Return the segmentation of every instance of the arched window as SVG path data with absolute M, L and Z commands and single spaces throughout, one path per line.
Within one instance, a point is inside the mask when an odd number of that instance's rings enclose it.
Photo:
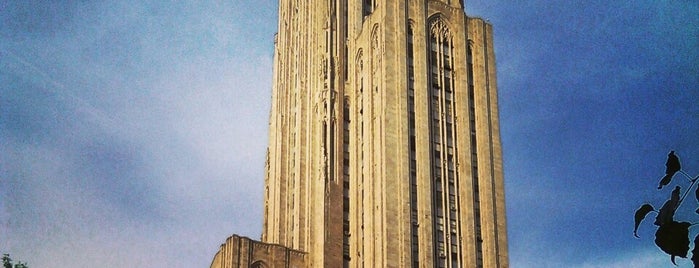
M 453 51 L 452 36 L 448 24 L 439 14 L 431 19 L 429 25 L 428 62 L 427 70 L 429 82 L 428 86 L 430 99 L 429 106 L 431 116 L 430 121 L 430 133 L 432 149 L 432 170 L 433 192 L 432 190 L 434 212 L 433 233 L 436 246 L 435 249 L 436 267 L 458 267 L 460 263 L 460 241 L 457 237 L 460 232 L 459 227 L 460 216 L 458 212 L 458 178 L 455 172 L 454 145 L 456 140 L 454 107 L 455 103 L 454 92 Z
M 266 268 L 268 267 L 263 261 L 259 260 L 254 262 L 250 265 L 250 268 Z

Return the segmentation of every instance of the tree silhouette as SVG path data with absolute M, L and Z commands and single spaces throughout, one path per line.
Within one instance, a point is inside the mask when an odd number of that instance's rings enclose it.
M 681 205 L 688 194 L 699 180 L 699 176 L 693 178 L 681 169 L 679 158 L 674 151 L 670 151 L 666 164 L 666 170 L 658 185 L 658 189 L 662 189 L 664 186 L 669 185 L 676 173 L 680 173 L 686 177 L 690 183 L 689 187 L 681 194 L 682 191 L 680 186 L 676 186 L 672 191 L 669 198 L 657 212 L 651 204 L 644 204 L 636 210 L 634 217 L 635 219 L 634 236 L 640 238 L 637 233 L 638 228 L 640 224 L 650 212 L 656 212 L 657 214 L 654 224 L 659 227 L 655 234 L 655 243 L 662 251 L 671 256 L 671 262 L 676 265 L 675 257 L 687 258 L 690 244 L 689 233 L 689 228 L 697 223 L 684 222 L 684 221 L 679 222 L 674 219 L 675 213 Z M 695 268 L 699 268 L 699 234 L 694 239 L 694 246 L 691 259 Z M 695 197 L 699 202 L 699 186 L 695 191 Z M 699 207 L 695 212 L 699 214 Z
M 24 263 L 18 261 L 16 264 L 13 264 L 9 254 L 3 254 L 2 260 L 3 264 L 3 268 L 28 268 L 28 266 Z

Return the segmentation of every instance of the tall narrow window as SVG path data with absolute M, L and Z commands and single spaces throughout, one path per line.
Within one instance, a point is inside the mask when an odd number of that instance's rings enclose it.
M 358 189 L 354 191 L 360 195 L 356 199 L 352 200 L 357 207 L 354 209 L 356 222 L 351 222 L 352 226 L 359 226 L 363 227 L 365 222 L 364 205 L 365 190 L 364 183 L 364 127 L 365 123 L 363 110 L 364 106 L 363 96 L 364 82 L 363 50 L 359 50 L 357 54 L 356 69 L 356 88 L 358 91 L 356 102 L 353 106 L 357 109 L 356 114 L 355 128 L 357 132 L 354 147 L 357 148 L 357 167 L 355 167 L 357 176 L 355 187 Z M 364 247 L 365 239 L 364 228 L 355 228 L 359 235 L 357 239 L 358 246 L 355 253 L 351 252 L 351 256 L 365 256 Z M 358 257 L 356 266 L 364 267 L 364 258 Z M 353 250 L 352 245 L 349 250 Z
M 428 53 L 428 63 L 429 92 L 431 99 L 430 104 L 431 124 L 430 128 L 432 140 L 432 184 L 433 188 L 432 196 L 434 211 L 434 228 L 433 232 L 435 244 L 435 261 L 438 267 L 457 267 L 461 261 L 460 243 L 458 226 L 460 221 L 458 207 L 458 179 L 455 174 L 456 166 L 453 149 L 456 138 L 454 117 L 454 88 L 452 68 L 453 64 L 451 36 L 446 23 L 439 18 L 435 18 L 430 24 L 430 31 Z M 443 182 L 442 178 L 448 178 L 448 183 Z M 446 226 L 445 222 L 451 223 Z
M 415 128 L 415 106 L 414 91 L 413 44 L 413 31 L 411 26 L 408 27 L 407 46 L 407 63 L 408 89 L 407 87 L 408 102 L 407 106 L 408 112 L 408 140 L 409 154 L 408 158 L 409 164 L 410 201 L 411 221 L 411 244 L 412 266 L 416 268 L 419 267 L 418 219 L 417 216 L 417 189 L 416 166 L 416 151 Z
M 342 57 L 344 59 L 343 62 L 344 64 L 343 75 L 345 82 L 349 79 L 348 74 L 349 68 L 348 66 L 349 62 L 348 57 L 349 59 L 348 49 L 349 45 L 348 32 L 348 27 L 349 23 L 348 18 L 348 7 L 344 6 L 341 11 L 342 13 L 342 18 L 341 22 L 343 36 L 341 41 L 344 45 L 344 49 Z
M 350 267 L 350 219 L 349 215 L 350 211 L 350 154 L 349 150 L 350 144 L 350 111 L 346 96 L 343 111 L 343 183 L 343 267 Z
M 480 201 L 479 181 L 478 170 L 478 161 L 476 127 L 475 100 L 475 96 L 473 68 L 473 55 L 471 46 L 469 43 L 467 50 L 467 67 L 468 89 L 469 124 L 471 144 L 470 148 L 471 154 L 471 165 L 472 177 L 474 222 L 476 241 L 475 240 L 476 256 L 476 267 L 483 267 L 482 233 L 481 228 Z

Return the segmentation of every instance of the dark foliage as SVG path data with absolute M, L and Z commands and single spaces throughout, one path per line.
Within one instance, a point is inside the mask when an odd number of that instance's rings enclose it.
M 18 261 L 16 264 L 13 264 L 13 262 L 9 254 L 3 254 L 2 260 L 3 264 L 3 268 L 28 268 L 28 266 L 24 263 Z
M 643 219 L 645 218 L 647 214 L 655 210 L 654 209 L 651 204 L 644 204 L 636 211 L 635 215 L 635 219 L 634 236 L 638 238 L 640 238 L 637 234 L 638 227 Z
M 689 231 L 690 227 L 695 225 L 689 222 L 679 222 L 674 219 L 675 213 L 681 205 L 688 193 L 692 190 L 699 179 L 699 176 L 692 179 L 686 172 L 682 171 L 679 159 L 675 153 L 671 151 L 666 162 L 666 167 L 665 174 L 659 183 L 658 190 L 670 184 L 674 175 L 679 172 L 688 178 L 690 184 L 683 194 L 680 186 L 675 186 L 669 198 L 658 211 L 655 211 L 651 204 L 644 204 L 636 210 L 635 217 L 634 236 L 639 237 L 637 233 L 640 224 L 650 212 L 657 212 L 657 215 L 654 223 L 658 228 L 655 234 L 655 243 L 662 251 L 671 256 L 671 262 L 676 265 L 675 257 L 687 258 L 688 252 L 690 248 Z M 695 268 L 699 267 L 699 234 L 694 238 L 694 247 L 691 260 Z M 699 186 L 695 191 L 695 197 L 699 202 Z M 695 211 L 699 214 L 699 208 Z
M 673 221 L 675 212 L 679 205 L 680 199 L 680 188 L 678 185 L 673 191 L 669 200 L 667 200 L 661 208 L 657 216 L 654 225 L 661 226 L 665 223 Z
M 655 235 L 656 236 L 655 241 L 656 245 L 667 254 L 671 255 L 672 262 L 676 265 L 675 260 L 674 261 L 676 255 L 682 258 L 686 258 L 689 247 L 688 229 L 691 224 L 687 222 L 678 222 L 672 221 L 661 225 Z
M 663 186 L 668 185 L 671 181 L 674 174 L 681 170 L 681 166 L 679 160 L 679 159 L 674 153 L 674 151 L 672 151 L 668 154 L 668 158 L 666 162 L 666 168 L 665 175 L 661 180 L 659 184 L 658 189 L 662 189 Z
M 666 162 L 666 174 L 670 174 L 674 175 L 677 172 L 681 170 L 681 165 L 679 161 L 679 159 L 674 153 L 674 151 L 672 151 L 668 154 L 668 158 Z

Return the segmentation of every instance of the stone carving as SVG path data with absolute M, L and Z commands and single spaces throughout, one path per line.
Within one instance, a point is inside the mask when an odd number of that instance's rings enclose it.
M 320 65 L 320 72 L 322 79 L 323 77 L 324 88 L 327 89 L 328 87 L 328 64 L 327 59 L 325 55 L 323 55 L 321 56 Z
M 436 37 L 440 37 L 443 39 L 449 39 L 451 36 L 449 29 L 446 23 L 444 22 L 442 18 L 438 17 L 433 20 L 433 21 L 430 26 L 430 30 L 432 35 Z
M 454 7 L 453 7 L 446 3 L 442 1 L 430 1 L 433 3 L 438 6 L 438 8 L 448 11 L 451 13 L 453 13 L 458 10 L 460 10 Z M 463 3 L 459 3 L 461 4 L 462 7 L 463 5 Z M 464 1 L 459 1 L 462 2 Z

